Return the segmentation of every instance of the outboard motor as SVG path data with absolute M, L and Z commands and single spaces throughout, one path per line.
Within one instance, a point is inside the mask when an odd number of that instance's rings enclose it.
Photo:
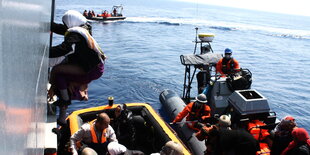
M 226 80 L 228 88 L 232 91 L 237 90 L 241 90 L 250 89 L 252 82 L 252 73 L 247 69 L 241 69 L 241 71 L 240 72 L 233 75 L 230 75 Z
M 204 89 L 208 86 L 211 78 L 210 71 L 208 69 L 204 69 L 200 71 L 199 71 L 196 76 L 197 80 L 198 88 L 198 94 L 203 93 Z M 208 97 L 207 93 L 206 94 Z

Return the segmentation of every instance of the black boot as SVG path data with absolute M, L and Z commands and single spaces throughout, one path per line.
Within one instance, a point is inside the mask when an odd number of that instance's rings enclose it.
M 69 100 L 67 101 L 60 98 L 56 101 L 52 103 L 54 104 L 52 105 L 59 106 L 67 106 L 71 104 L 71 100 Z
M 66 117 L 66 113 L 68 106 L 64 106 L 62 105 L 60 106 L 59 107 L 59 118 L 57 120 L 57 124 L 59 124 L 61 126 L 66 126 L 67 124 Z

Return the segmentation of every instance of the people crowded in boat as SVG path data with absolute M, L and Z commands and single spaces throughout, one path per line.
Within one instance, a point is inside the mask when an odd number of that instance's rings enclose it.
M 96 16 L 94 10 L 88 10 L 90 11 L 84 10 L 83 15 L 83 16 L 87 18 L 91 18 Z
M 232 129 L 228 126 L 231 124 L 230 117 L 226 115 L 222 115 L 219 119 L 218 123 L 214 125 L 207 124 L 202 126 L 199 131 L 195 134 L 198 140 L 202 141 L 206 139 L 206 147 L 207 149 L 205 153 L 207 155 L 220 154 L 231 153 L 241 155 L 260 155 L 264 154 L 279 155 L 293 155 L 297 154 L 302 155 L 310 155 L 310 142 L 308 133 L 305 129 L 296 127 L 296 123 L 294 118 L 290 116 L 285 117 L 277 126 L 274 132 L 270 131 L 265 123 L 259 120 L 253 120 L 248 123 L 248 128 L 249 129 L 245 130 L 241 128 L 237 129 Z
M 60 107 L 60 111 L 58 121 L 59 124 L 66 124 L 66 111 L 71 102 L 74 97 L 75 92 L 79 92 L 81 88 L 85 89 L 87 84 L 94 80 L 98 79 L 102 76 L 104 69 L 104 64 L 105 56 L 98 44 L 95 40 L 91 35 L 88 27 L 86 18 L 82 14 L 78 12 L 73 10 L 69 10 L 63 15 L 62 19 L 67 30 L 65 34 L 64 41 L 59 45 L 55 46 L 51 48 L 49 58 L 56 58 L 64 56 L 66 58 L 58 64 L 53 67 L 51 71 L 49 81 L 52 85 L 49 91 L 49 96 L 57 95 L 58 99 L 54 104 Z
M 93 10 L 89 10 L 87 16 L 85 17 L 90 18 L 95 17 L 95 14 Z
M 187 105 L 176 117 L 173 121 L 173 123 L 181 122 L 185 116 L 186 118 L 186 125 L 191 129 L 192 129 L 197 132 L 198 130 L 199 132 L 198 122 L 203 122 L 207 121 L 208 117 L 209 119 L 211 115 L 211 110 L 208 104 L 207 98 L 205 94 L 200 94 L 196 97 L 196 101 L 188 104 Z
M 97 14 L 97 17 L 111 17 L 112 15 L 110 13 L 109 14 L 107 10 L 105 10 L 101 13 L 103 14 Z
M 221 74 L 222 77 L 226 77 L 226 75 L 232 74 L 240 71 L 240 67 L 238 61 L 232 57 L 232 50 L 228 48 L 226 48 L 224 52 L 225 56 L 219 60 L 216 66 L 216 72 Z

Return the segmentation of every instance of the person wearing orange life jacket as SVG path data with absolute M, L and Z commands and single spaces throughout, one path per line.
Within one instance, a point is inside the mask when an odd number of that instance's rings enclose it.
M 200 94 L 196 97 L 196 101 L 194 102 L 189 103 L 176 117 L 173 121 L 172 123 L 174 123 L 182 121 L 183 118 L 186 117 L 186 121 L 191 121 L 193 122 L 188 122 L 186 123 L 189 128 L 194 130 L 195 131 L 199 131 L 199 129 L 197 121 L 207 121 L 205 120 L 211 117 L 211 110 L 209 106 L 207 105 L 208 103 L 207 98 L 205 94 Z
M 98 115 L 97 120 L 91 123 L 87 123 L 82 125 L 80 129 L 70 137 L 72 153 L 74 155 L 78 155 L 78 151 L 79 152 L 83 154 L 87 154 L 87 152 L 94 152 L 89 150 L 93 150 L 99 155 L 103 154 L 105 155 L 108 151 L 112 151 L 107 149 L 108 144 L 111 142 L 117 142 L 114 144 L 117 144 L 118 148 L 113 147 L 113 149 L 122 150 L 126 151 L 126 147 L 122 145 L 118 144 L 115 133 L 113 129 L 109 124 L 110 120 L 109 116 L 105 113 L 102 113 Z M 84 146 L 78 149 L 77 144 L 80 140 Z
M 107 17 L 108 13 L 105 9 L 101 16 L 103 17 Z
M 232 58 L 232 50 L 228 48 L 226 48 L 224 54 L 225 54 L 224 58 L 220 59 L 217 64 L 216 67 L 216 72 L 221 74 L 222 77 L 226 77 L 227 74 L 232 74 L 238 72 L 240 68 L 238 61 Z

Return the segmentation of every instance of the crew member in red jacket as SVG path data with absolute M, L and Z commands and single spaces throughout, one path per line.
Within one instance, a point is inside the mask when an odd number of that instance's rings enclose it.
M 293 141 L 291 141 L 287 147 L 281 154 L 282 155 L 309 155 L 310 153 L 310 139 L 308 132 L 303 128 L 295 128 L 292 132 Z
M 199 131 L 199 127 L 196 125 L 198 124 L 197 121 L 203 121 L 203 122 L 208 118 L 210 118 L 211 114 L 211 110 L 208 104 L 207 98 L 205 94 L 200 94 L 196 97 L 196 101 L 194 102 L 189 103 L 176 117 L 173 122 L 173 123 L 180 122 L 182 121 L 184 117 L 186 117 L 186 121 L 189 121 L 186 123 L 188 127 L 196 131 Z
M 232 74 L 237 72 L 241 69 L 240 68 L 238 61 L 232 58 L 232 50 L 228 48 L 226 48 L 224 54 L 225 52 L 225 54 L 224 58 L 220 59 L 218 62 L 216 66 L 216 72 L 220 73 L 222 77 L 226 77 L 227 74 Z

